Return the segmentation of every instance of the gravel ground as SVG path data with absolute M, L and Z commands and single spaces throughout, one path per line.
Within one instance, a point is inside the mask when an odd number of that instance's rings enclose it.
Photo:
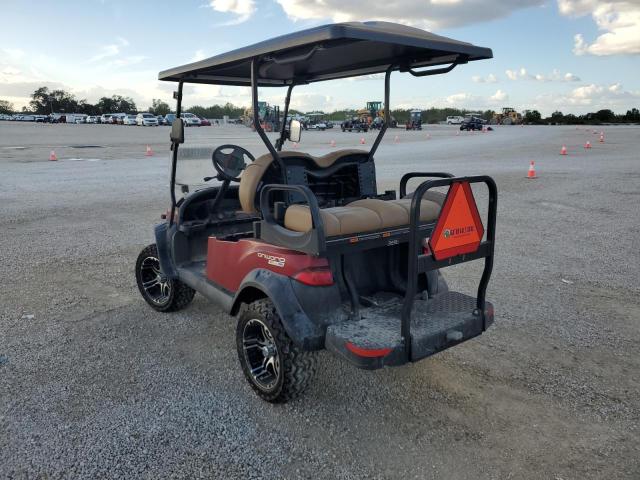
M 152 226 L 168 203 L 167 155 L 168 129 L 88 125 L 26 125 L 0 122 L 0 253 L 0 478 L 257 478 L 636 479 L 640 477 L 640 308 L 638 274 L 640 267 L 640 127 L 606 127 L 604 145 L 592 131 L 573 127 L 502 127 L 493 132 L 457 135 L 455 127 L 436 126 L 421 132 L 390 131 L 377 156 L 380 188 L 395 188 L 402 173 L 413 170 L 448 171 L 458 174 L 489 173 L 499 186 L 497 257 L 488 296 L 496 306 L 496 324 L 483 336 L 414 365 L 374 372 L 360 371 L 323 352 L 313 388 L 300 400 L 278 407 L 258 400 L 244 380 L 235 353 L 234 321 L 200 296 L 183 312 L 162 315 L 148 308 L 137 292 L 132 269 L 139 249 L 152 241 Z M 251 131 L 240 126 L 188 129 L 188 141 L 207 144 L 238 143 L 258 154 L 265 150 Z M 338 148 L 356 147 L 362 134 L 334 132 L 305 132 L 299 148 L 314 153 L 330 150 L 329 141 L 335 140 Z M 474 288 L 480 265 L 467 264 L 444 271 L 449 284 L 466 291 Z M 529 160 L 535 160 L 539 180 L 525 180 Z M 157 152 L 152 158 L 143 156 L 147 143 Z M 61 161 L 45 161 L 53 148 Z M 562 143 L 570 149 L 567 158 L 558 154 Z M 581 148 L 586 139 L 594 143 L 591 152 Z M 375 135 L 363 135 L 369 146 Z

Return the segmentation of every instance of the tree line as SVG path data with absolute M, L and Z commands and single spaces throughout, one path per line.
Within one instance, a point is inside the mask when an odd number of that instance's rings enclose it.
M 84 99 L 78 99 L 71 93 L 61 89 L 51 90 L 47 87 L 40 87 L 31 94 L 29 105 L 22 108 L 22 113 L 28 113 L 36 115 L 46 115 L 54 113 L 77 113 L 89 115 L 98 115 L 110 113 L 138 113 L 138 107 L 132 98 L 119 95 L 114 95 L 110 97 L 103 97 L 93 104 Z M 158 99 L 153 99 L 152 104 L 145 110 L 157 115 L 165 115 L 171 111 L 168 104 Z M 11 102 L 0 100 L 0 113 L 7 114 L 18 113 Z
M 61 89 L 50 90 L 46 87 L 40 87 L 33 92 L 29 105 L 22 108 L 22 112 L 43 115 L 54 113 L 81 113 L 89 115 L 98 115 L 110 113 L 138 113 L 138 108 L 133 99 L 125 96 L 115 95 L 101 98 L 94 104 L 88 102 L 84 99 L 79 100 L 71 93 Z M 609 123 L 640 123 L 640 111 L 635 107 L 622 114 L 615 114 L 610 108 L 582 115 L 566 114 L 556 111 L 544 119 L 538 110 L 524 111 L 523 122 L 530 124 L 586 124 Z M 225 116 L 232 118 L 238 118 L 244 115 L 245 109 L 228 102 L 223 105 L 202 106 L 194 105 L 184 110 L 205 118 L 221 118 Z M 463 116 L 468 113 L 475 113 L 486 120 L 491 120 L 495 113 L 492 109 L 481 112 L 454 108 L 430 108 L 422 111 L 422 123 L 438 123 L 446 120 L 447 116 Z M 152 104 L 144 110 L 157 115 L 165 115 L 172 112 L 169 104 L 159 99 L 153 99 Z M 355 109 L 346 109 L 326 113 L 327 120 L 342 121 L 357 114 Z M 410 109 L 394 109 L 390 113 L 400 125 L 406 122 L 410 119 Z M 8 114 L 17 113 L 13 105 L 5 100 L 0 100 L 0 114 Z M 301 112 L 291 109 L 290 113 L 294 115 L 305 115 Z
M 632 108 L 624 114 L 615 114 L 611 109 L 605 109 L 581 115 L 565 114 L 559 111 L 553 112 L 550 116 L 543 118 L 537 110 L 526 111 L 523 119 L 525 123 L 532 124 L 590 124 L 613 123 L 640 123 L 640 110 L 637 108 Z

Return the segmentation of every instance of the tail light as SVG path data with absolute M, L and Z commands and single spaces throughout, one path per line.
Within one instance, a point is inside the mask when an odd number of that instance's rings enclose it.
M 373 358 L 384 357 L 392 352 L 392 348 L 368 349 L 359 347 L 350 342 L 346 342 L 346 348 L 353 353 L 358 356 L 368 358 Z
M 330 268 L 324 267 L 319 268 L 308 268 L 300 271 L 293 276 L 294 279 L 306 285 L 313 286 L 329 286 L 334 284 L 334 282 Z
M 430 248 L 429 243 L 430 238 L 429 237 L 422 239 L 422 253 L 425 255 L 431 255 L 432 253 Z

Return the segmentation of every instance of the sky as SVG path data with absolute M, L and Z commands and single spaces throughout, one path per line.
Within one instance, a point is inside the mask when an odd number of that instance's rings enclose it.
M 640 106 L 640 0 L 326 0 L 187 0 L 173 1 L 89 0 L 45 2 L 26 0 L 2 0 L 2 40 L 0 44 L 0 99 L 11 101 L 18 108 L 28 104 L 30 94 L 40 86 L 65 89 L 90 102 L 115 94 L 133 97 L 140 109 L 149 106 L 154 97 L 171 103 L 175 84 L 157 81 L 157 72 L 291 32 L 333 22 L 379 20 L 392 21 L 422 28 L 446 36 L 493 49 L 494 59 L 463 64 L 447 75 L 418 78 L 399 73 L 392 75 L 391 108 L 454 107 L 483 110 L 509 106 L 518 110 L 537 109 L 545 116 L 555 111 L 580 114 L 608 107 L 618 113 Z M 382 79 L 364 78 L 323 82 L 295 88 L 291 107 L 305 111 L 364 107 L 365 102 L 383 99 Z M 208 105 L 230 102 L 244 107 L 250 103 L 249 89 L 239 87 L 195 86 L 185 90 L 185 105 Z M 272 104 L 283 104 L 284 90 L 267 89 L 260 95 Z

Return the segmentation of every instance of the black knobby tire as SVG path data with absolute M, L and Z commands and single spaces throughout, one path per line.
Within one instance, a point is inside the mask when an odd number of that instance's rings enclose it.
M 145 301 L 154 309 L 161 312 L 171 312 L 180 310 L 186 307 L 192 300 L 195 294 L 195 290 L 176 279 L 162 278 L 158 280 L 158 284 L 149 287 L 150 282 L 154 281 L 153 274 L 161 276 L 156 244 L 151 244 L 143 249 L 137 258 L 135 270 L 137 284 L 140 292 Z
M 285 403 L 299 396 L 306 390 L 314 376 L 317 362 L 317 352 L 303 351 L 295 345 L 286 332 L 274 305 L 270 300 L 265 298 L 244 306 L 239 314 L 236 333 L 236 341 L 239 360 L 245 377 L 252 388 L 262 399 L 272 403 Z M 260 384 L 251 372 L 250 361 L 245 349 L 245 329 L 256 323 L 266 326 L 269 334 L 275 345 L 278 358 L 278 375 L 273 375 L 272 384 L 268 387 Z

